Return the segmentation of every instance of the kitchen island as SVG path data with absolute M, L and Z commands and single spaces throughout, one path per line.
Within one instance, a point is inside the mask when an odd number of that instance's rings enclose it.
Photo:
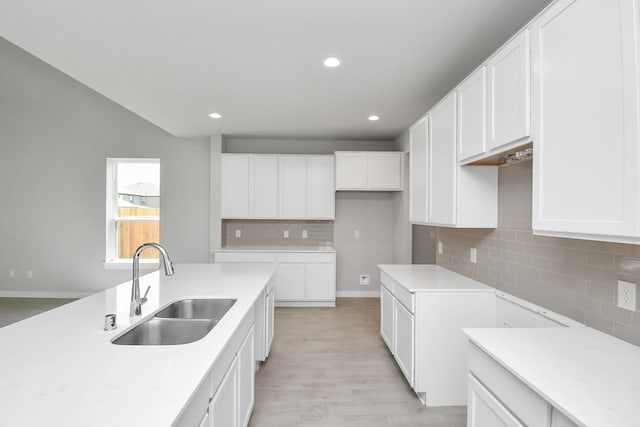
M 262 296 L 275 271 L 275 266 L 270 264 L 177 264 L 173 276 L 167 277 L 155 272 L 140 278 L 142 293 L 150 286 L 148 301 L 142 308 L 142 315 L 129 319 L 130 281 L 42 314 L 0 329 L 0 340 L 3 350 L 0 354 L 0 426 L 154 426 L 183 425 L 185 420 L 193 417 L 193 406 L 203 400 L 207 406 L 209 398 L 236 356 L 232 345 L 239 345 L 254 329 L 256 301 Z M 215 327 L 201 340 L 182 345 L 148 346 L 113 345 L 112 340 L 159 309 L 174 301 L 187 298 L 236 298 L 236 302 Z M 117 313 L 117 329 L 113 331 L 102 330 L 106 313 Z

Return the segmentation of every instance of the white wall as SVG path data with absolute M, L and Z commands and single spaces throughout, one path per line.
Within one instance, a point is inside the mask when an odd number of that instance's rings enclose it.
M 180 139 L 174 137 L 0 38 L 0 294 L 36 292 L 41 295 L 83 294 L 97 291 L 129 279 L 130 270 L 105 270 L 102 263 L 105 255 L 105 170 L 107 157 L 155 157 L 161 160 L 161 241 L 175 262 L 207 262 L 209 246 L 209 139 Z M 26 279 L 26 270 L 33 270 L 34 278 Z M 16 278 L 9 278 L 9 269 L 16 270 Z

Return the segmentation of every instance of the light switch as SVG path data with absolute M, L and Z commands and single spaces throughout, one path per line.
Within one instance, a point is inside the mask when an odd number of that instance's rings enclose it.
M 358 238 L 360 237 L 360 233 L 359 230 L 355 230 L 354 233 L 354 238 Z
M 470 262 L 473 263 L 477 263 L 477 249 L 475 248 L 470 248 Z

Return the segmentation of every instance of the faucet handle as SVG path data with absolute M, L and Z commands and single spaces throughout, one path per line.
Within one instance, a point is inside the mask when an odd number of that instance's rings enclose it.
M 149 285 L 146 290 L 143 297 L 141 299 L 141 305 L 147 302 L 147 296 L 150 290 L 150 285 Z

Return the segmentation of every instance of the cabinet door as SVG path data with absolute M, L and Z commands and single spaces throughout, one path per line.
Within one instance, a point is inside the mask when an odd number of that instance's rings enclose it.
M 368 185 L 367 178 L 368 169 L 367 164 L 367 152 L 336 152 L 336 190 L 342 190 L 357 189 L 366 190 Z
M 381 335 L 387 346 L 392 353 L 394 352 L 394 315 L 393 311 L 394 299 L 393 295 L 383 286 L 380 287 L 381 295 L 381 299 L 380 303 L 381 309 Z
M 534 140 L 536 144 L 533 178 L 533 230 L 539 234 L 573 233 L 570 237 L 617 241 L 640 236 L 639 219 L 640 176 L 639 172 L 637 60 L 638 39 L 634 40 L 638 20 L 637 3 L 633 0 L 592 0 L 570 1 L 557 1 L 532 24 L 533 75 L 532 94 Z
M 237 380 L 238 395 L 237 399 L 238 411 L 238 427 L 247 427 L 254 404 L 255 390 L 254 378 L 255 380 L 255 369 L 256 365 L 254 353 L 254 327 L 252 326 L 240 348 L 237 354 L 238 377 Z
M 428 222 L 435 225 L 455 225 L 457 176 L 456 147 L 456 102 L 455 91 L 446 97 L 429 112 L 430 121 L 429 132 L 428 174 L 428 213 Z
M 471 375 L 469 375 L 468 390 L 467 415 L 467 427 L 524 427 L 512 413 L 491 393 L 479 382 Z
M 311 219 L 335 219 L 335 170 L 334 168 L 335 160 L 334 156 L 308 156 L 308 174 L 307 205 L 307 217 Z
M 335 300 L 336 294 L 336 277 L 335 264 L 331 263 L 311 263 L 306 265 L 306 299 L 309 300 L 319 301 L 326 300 Z
M 301 263 L 279 263 L 277 271 L 276 301 L 285 301 L 289 300 L 300 301 L 304 300 L 305 294 L 305 264 Z
M 214 395 L 209 405 L 210 427 L 234 427 L 238 426 L 237 388 L 237 357 L 234 360 Z
M 415 223 L 427 223 L 427 157 L 428 135 L 428 117 L 426 116 L 410 127 L 410 222 Z
M 397 362 L 401 370 L 412 387 L 414 386 L 414 351 L 415 347 L 414 336 L 414 315 L 409 311 L 400 303 L 394 299 L 394 354 Z
M 501 146 L 527 137 L 531 134 L 530 127 L 530 64 L 529 31 L 525 30 L 499 50 L 488 62 L 488 81 L 489 90 L 488 94 L 489 110 L 489 134 L 488 149 L 494 149 Z
M 274 335 L 274 327 L 275 299 L 276 291 L 274 288 L 267 296 L 267 314 L 266 318 L 267 322 L 266 333 L 266 337 L 265 358 L 268 357 L 273 339 Z
M 367 164 L 368 172 L 368 190 L 380 190 L 384 191 L 395 190 L 402 190 L 403 178 L 403 159 L 404 153 L 400 152 L 369 152 Z
M 249 215 L 249 155 L 233 154 L 231 155 L 221 155 L 221 218 L 247 218 Z
M 484 153 L 487 149 L 486 142 L 486 66 L 483 66 L 471 75 L 457 88 L 458 108 L 458 161 L 461 162 L 471 157 Z
M 249 194 L 249 213 L 252 218 L 277 218 L 278 178 L 278 161 L 277 156 L 265 155 L 251 155 L 249 158 L 249 175 L 250 179 Z
M 278 216 L 281 218 L 305 218 L 306 214 L 306 204 L 307 190 L 306 179 L 307 173 L 306 156 L 278 156 L 278 157 L 278 178 L 279 182 L 278 201 Z

